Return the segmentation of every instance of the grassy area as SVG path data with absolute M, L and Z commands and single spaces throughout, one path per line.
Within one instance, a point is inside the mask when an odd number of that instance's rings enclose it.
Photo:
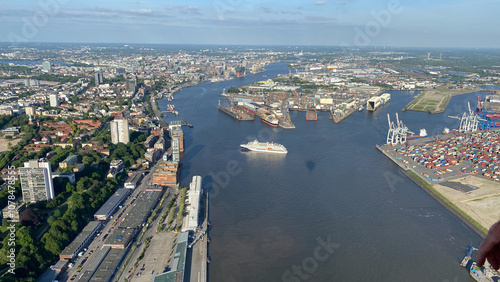
M 450 85 L 445 85 L 432 90 L 425 90 L 416 98 L 406 106 L 405 106 L 403 110 L 409 110 L 426 112 L 433 113 L 440 113 L 444 112 L 452 96 L 457 95 L 463 94 L 472 92 L 469 90 L 463 90 L 449 89 Z
M 410 174 L 416 179 L 419 181 L 428 189 L 451 208 L 457 212 L 464 218 L 479 229 L 480 230 L 486 234 L 488 233 L 488 229 L 484 227 L 463 211 L 441 194 L 428 183 L 424 180 L 418 175 L 412 171 L 406 171 Z

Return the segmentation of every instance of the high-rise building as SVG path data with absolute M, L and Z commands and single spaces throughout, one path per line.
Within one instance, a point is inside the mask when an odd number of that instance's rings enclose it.
M 51 94 L 49 95 L 50 105 L 51 107 L 55 107 L 59 106 L 58 94 Z
M 116 119 L 112 121 L 111 120 L 110 125 L 112 143 L 114 144 L 123 143 L 127 144 L 129 141 L 129 131 L 128 120 L 126 119 Z
M 103 83 L 103 77 L 102 72 L 96 72 L 95 75 L 95 85 L 96 87 Z
M 19 169 L 19 177 L 20 175 L 22 193 L 24 202 L 29 202 L 33 203 L 46 200 L 47 201 L 54 198 L 54 190 L 50 162 L 48 161 L 31 160 L 24 163 L 24 167 Z
M 42 64 L 42 70 L 43 72 L 47 72 L 47 73 L 51 71 L 51 63 L 48 61 L 44 61 Z
M 125 89 L 127 91 L 131 92 L 135 92 L 137 88 L 137 77 L 133 78 L 131 78 L 126 80 Z

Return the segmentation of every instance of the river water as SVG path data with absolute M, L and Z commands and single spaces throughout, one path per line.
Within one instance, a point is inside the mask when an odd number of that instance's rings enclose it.
M 258 120 L 239 122 L 216 109 L 222 88 L 236 87 L 288 73 L 286 62 L 267 66 L 267 72 L 217 84 L 205 83 L 184 89 L 177 93 L 173 102 L 159 101 L 160 108 L 165 111 L 168 104 L 174 104 L 181 115 L 177 119 L 170 114 L 165 117 L 166 121 L 183 119 L 194 125 L 193 129 L 184 127 L 185 151 L 181 173 L 181 186 L 188 186 L 193 175 L 202 175 L 204 188 L 210 189 L 210 211 L 211 231 L 209 281 L 473 281 L 459 263 L 465 254 L 468 246 L 480 244 L 481 238 L 400 172 L 397 166 L 375 149 L 375 144 L 384 144 L 388 128 L 387 113 L 394 119 L 395 112 L 414 133 L 425 127 L 429 135 L 440 134 L 445 127 L 456 128 L 460 122 L 447 116 L 460 114 L 466 109 L 468 100 L 475 108 L 478 94 L 483 97 L 485 93 L 468 94 L 454 97 L 444 114 L 432 114 L 400 110 L 418 93 L 412 92 L 391 91 L 391 101 L 374 113 L 364 111 L 355 113 L 339 124 L 334 124 L 325 112 L 318 112 L 318 121 L 305 121 L 305 112 L 290 112 L 296 129 L 290 130 L 269 127 Z M 289 150 L 287 156 L 279 156 L 240 151 L 239 145 L 256 139 L 281 143 Z

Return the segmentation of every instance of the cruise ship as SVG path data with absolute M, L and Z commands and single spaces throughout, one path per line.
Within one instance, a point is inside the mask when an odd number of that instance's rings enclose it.
M 241 144 L 240 146 L 243 150 L 248 151 L 256 151 L 261 152 L 278 153 L 285 154 L 288 152 L 286 148 L 283 145 L 271 142 L 272 143 L 266 142 L 260 142 L 257 140 L 245 144 Z

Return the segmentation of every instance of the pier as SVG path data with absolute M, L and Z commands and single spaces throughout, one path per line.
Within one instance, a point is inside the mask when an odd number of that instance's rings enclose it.
M 192 125 L 186 121 L 184 120 L 180 121 L 182 122 L 182 124 L 191 128 L 194 126 Z
M 285 129 L 295 129 L 295 125 L 292 123 L 291 118 L 289 114 L 288 109 L 285 113 L 284 117 L 279 119 L 279 126 Z

